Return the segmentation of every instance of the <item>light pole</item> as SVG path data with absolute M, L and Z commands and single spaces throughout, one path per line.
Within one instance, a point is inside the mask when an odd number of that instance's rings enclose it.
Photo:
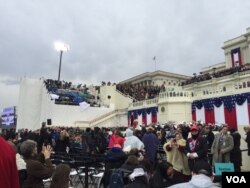
M 60 52 L 60 56 L 59 67 L 58 77 L 58 81 L 60 81 L 61 66 L 62 60 L 62 56 L 63 52 L 67 52 L 69 49 L 69 45 L 65 44 L 62 42 L 55 42 L 54 45 L 56 49 L 56 50 Z

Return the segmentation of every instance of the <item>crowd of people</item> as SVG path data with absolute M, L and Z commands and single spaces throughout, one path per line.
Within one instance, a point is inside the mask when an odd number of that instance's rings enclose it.
M 217 163 L 233 163 L 236 171 L 241 171 L 242 160 L 240 147 L 241 137 L 237 130 L 231 129 L 226 125 L 219 126 L 218 133 L 214 133 L 214 127 L 197 123 L 192 125 L 186 124 L 173 125 L 173 124 L 140 126 L 136 127 L 112 128 L 87 128 L 83 130 L 79 128 L 59 127 L 47 127 L 44 125 L 37 131 L 22 130 L 16 133 L 15 130 L 4 131 L 0 140 L 0 170 L 6 173 L 0 173 L 0 184 L 7 188 L 27 187 L 43 187 L 43 180 L 51 177 L 50 187 L 67 187 L 74 184 L 70 175 L 73 160 L 67 164 L 53 161 L 53 157 L 57 155 L 61 155 L 61 157 L 82 157 L 88 153 L 90 159 L 100 154 L 103 158 L 103 171 L 102 183 L 103 187 L 112 187 L 113 183 L 112 177 L 115 169 L 121 169 L 128 175 L 124 175 L 123 180 L 124 186 L 128 188 L 135 187 L 159 188 L 166 187 L 190 187 L 197 186 L 216 187 L 221 185 L 213 181 L 213 166 Z M 244 138 L 248 145 L 248 155 L 250 155 L 250 125 L 244 128 L 246 135 Z M 165 156 L 160 156 L 160 151 L 164 151 Z M 78 178 L 78 182 L 83 180 Z
M 190 79 L 182 83 L 183 87 L 185 85 L 191 84 L 196 82 L 200 82 L 212 79 L 213 78 L 217 78 L 229 75 L 231 75 L 237 72 L 242 72 L 250 70 L 250 65 L 248 64 L 244 64 L 244 65 L 228 68 L 220 71 L 216 71 L 216 68 L 213 73 L 202 73 L 199 75 L 194 74 L 194 76 Z
M 73 85 L 72 82 L 68 82 L 63 80 L 64 81 L 49 79 L 45 79 L 44 82 L 45 85 L 48 90 L 50 90 L 54 88 L 63 89 L 74 90 L 83 91 L 81 92 L 85 91 L 86 87 L 86 85 L 79 84 L 77 85 Z
M 160 86 L 156 85 L 157 86 L 151 85 L 144 85 L 146 86 L 139 85 L 135 85 L 126 83 L 124 84 L 118 84 L 116 85 L 116 89 L 126 95 L 128 95 L 134 98 L 135 101 L 141 101 L 143 100 L 152 99 L 158 96 L 161 91 L 165 91 L 165 87 L 164 85 Z
M 45 79 L 47 80 L 44 80 L 44 84 L 49 93 L 53 95 L 58 97 L 54 97 L 55 101 L 55 104 L 72 105 L 80 105 L 78 104 L 84 101 L 90 104 L 90 106 L 98 106 L 98 102 L 96 98 L 95 100 L 95 96 L 91 95 L 88 90 L 90 89 L 85 85 L 87 84 L 83 85 L 84 84 L 73 85 L 72 82 L 61 81 L 49 79 Z
M 92 106 L 100 106 L 100 101 L 90 94 L 86 85 L 81 84 L 73 85 L 72 82 L 61 81 L 49 79 L 45 79 L 44 83 L 49 93 L 58 95 L 59 97 L 55 99 L 55 104 L 74 105 L 79 105 L 79 103 L 84 101 L 88 102 Z M 128 95 L 134 99 L 134 101 L 140 101 L 154 98 L 158 96 L 160 92 L 164 92 L 166 89 L 164 84 L 160 86 L 156 85 L 140 85 L 127 83 L 123 84 L 114 84 L 116 83 L 111 84 L 111 82 L 107 82 L 107 84 L 103 81 L 101 85 L 115 85 L 117 90 L 124 94 L 124 95 Z M 233 67 L 218 71 L 217 72 L 215 68 L 213 73 L 201 73 L 198 75 L 194 73 L 194 76 L 190 79 L 180 84 L 183 86 L 197 82 L 200 82 L 233 74 L 237 72 L 242 72 L 250 70 L 250 64 L 245 64 L 239 66 Z M 100 89 L 100 86 L 96 86 L 96 88 Z M 250 82 L 247 82 L 247 85 L 250 85 Z

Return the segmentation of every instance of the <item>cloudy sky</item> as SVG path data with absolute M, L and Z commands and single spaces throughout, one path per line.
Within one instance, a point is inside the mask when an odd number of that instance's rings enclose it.
M 233 0 L 0 0 L 0 92 L 0 108 L 17 105 L 18 101 L 19 82 L 21 77 L 38 78 L 42 77 L 54 79 L 58 78 L 59 54 L 54 47 L 54 42 L 60 40 L 70 45 L 70 51 L 63 54 L 62 63 L 61 80 L 71 81 L 74 83 L 99 84 L 104 81 L 118 82 L 139 74 L 155 70 L 155 62 L 151 59 L 156 55 L 156 69 L 180 74 L 191 75 L 195 72 L 200 72 L 200 68 L 225 61 L 222 48 L 224 42 L 245 33 L 247 27 L 250 27 L 250 0 Z

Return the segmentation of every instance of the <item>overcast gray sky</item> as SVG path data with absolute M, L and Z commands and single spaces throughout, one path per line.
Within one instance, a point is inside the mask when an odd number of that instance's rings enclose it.
M 247 27 L 250 27 L 250 0 L 244 0 L 124 0 L 0 0 L 0 92 L 0 109 L 18 104 L 19 81 L 21 77 L 58 79 L 59 53 L 54 48 L 54 42 L 60 40 L 70 45 L 70 51 L 63 54 L 62 63 L 61 80 L 71 81 L 74 83 L 99 84 L 104 81 L 118 82 L 139 74 L 155 70 L 155 64 L 152 58 L 156 55 L 156 69 L 180 74 L 191 75 L 195 72 L 200 72 L 201 68 L 224 61 L 223 42 L 245 33 Z

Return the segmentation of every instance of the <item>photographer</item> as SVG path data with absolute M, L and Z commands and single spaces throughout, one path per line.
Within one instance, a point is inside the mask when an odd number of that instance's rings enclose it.
M 187 176 L 186 179 L 187 179 L 190 174 L 191 174 L 188 165 L 188 160 L 186 156 L 183 151 L 184 151 L 186 144 L 186 140 L 183 139 L 181 133 L 177 132 L 178 133 L 175 133 L 174 137 L 170 139 L 167 143 L 164 144 L 163 148 L 166 154 L 167 161 L 172 164 L 175 171 L 180 173 L 181 176 L 182 174 Z

